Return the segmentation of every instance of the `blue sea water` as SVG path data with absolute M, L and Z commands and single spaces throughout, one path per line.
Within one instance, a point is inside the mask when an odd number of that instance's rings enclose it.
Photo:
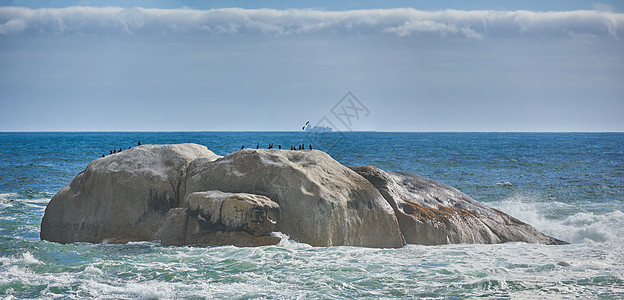
M 302 132 L 142 132 L 116 133 L 0 133 L 0 297 L 33 298 L 310 298 L 320 299 L 351 298 L 451 298 L 577 299 L 624 299 L 624 133 L 393 133 L 359 132 L 333 133 L 313 136 Z M 400 249 L 379 249 L 348 247 L 315 248 L 293 241 L 281 234 L 282 242 L 275 246 L 251 248 L 223 247 L 163 247 L 157 243 L 139 242 L 121 245 L 77 243 L 64 245 L 39 240 L 41 217 L 50 198 L 95 159 L 115 148 L 134 146 L 139 140 L 144 144 L 198 143 L 223 156 L 244 147 L 266 146 L 270 143 L 288 148 L 303 143 L 325 151 L 344 165 L 372 165 L 387 170 L 411 172 L 452 185 L 486 205 L 499 209 L 534 226 L 546 234 L 568 241 L 571 245 L 553 246 L 518 243 L 491 245 L 451 245 L 431 246 L 409 245 Z

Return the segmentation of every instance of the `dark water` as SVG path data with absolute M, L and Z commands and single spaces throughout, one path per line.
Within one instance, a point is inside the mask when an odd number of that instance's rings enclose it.
M 301 132 L 212 132 L 138 133 L 0 133 L 0 296 L 31 297 L 148 297 L 167 298 L 190 297 L 344 298 L 363 297 L 375 298 L 396 297 L 466 298 L 475 296 L 525 298 L 624 298 L 624 133 L 390 133 L 354 132 L 311 135 Z M 499 245 L 450 245 L 430 247 L 412 245 L 394 250 L 345 247 L 313 248 L 284 239 L 278 246 L 253 248 L 217 247 L 165 247 L 152 243 L 133 243 L 126 245 L 58 244 L 39 241 L 40 220 L 49 199 L 92 161 L 115 148 L 135 146 L 139 140 L 144 144 L 198 143 L 206 146 L 218 155 L 225 155 L 242 147 L 267 147 L 269 143 L 286 148 L 303 143 L 325 151 L 344 165 L 373 165 L 386 170 L 411 172 L 455 186 L 477 200 L 506 212 L 537 227 L 541 231 L 573 243 L 566 246 L 549 246 L 515 243 Z

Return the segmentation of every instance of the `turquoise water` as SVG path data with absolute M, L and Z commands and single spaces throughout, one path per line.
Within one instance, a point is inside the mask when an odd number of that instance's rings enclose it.
M 553 298 L 624 298 L 624 133 L 333 133 L 321 136 L 311 136 L 296 132 L 206 132 L 202 133 L 0 133 L 0 296 L 23 298 L 59 297 L 142 298 L 344 298 L 469 298 L 473 297 L 534 299 Z M 549 246 L 519 243 L 480 245 L 409 246 L 399 249 L 374 249 L 350 247 L 315 248 L 291 240 L 280 234 L 282 242 L 275 246 L 252 248 L 220 247 L 163 247 L 156 243 L 143 242 L 118 245 L 78 243 L 63 245 L 39 240 L 39 226 L 48 200 L 91 162 L 113 148 L 134 146 L 139 139 L 144 144 L 191 142 L 202 144 L 221 156 L 245 147 L 266 146 L 270 143 L 287 147 L 310 142 L 345 165 L 369 164 L 388 170 L 412 172 L 455 186 L 477 200 L 515 216 L 548 234 L 573 243 L 565 246 Z

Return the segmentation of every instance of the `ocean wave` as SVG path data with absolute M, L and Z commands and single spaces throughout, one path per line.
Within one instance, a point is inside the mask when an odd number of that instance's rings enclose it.
M 18 193 L 12 192 L 10 193 L 0 193 L 0 201 L 2 201 L 13 200 L 17 198 Z
M 220 247 L 189 246 L 185 247 L 166 247 L 145 243 L 126 245 L 79 244 L 65 245 L 50 243 L 34 248 L 36 252 L 27 252 L 9 257 L 0 258 L 0 295 L 22 298 L 204 298 L 407 298 L 411 297 L 444 298 L 492 297 L 534 299 L 555 297 L 563 291 L 571 291 L 582 298 L 600 293 L 608 297 L 616 294 L 623 286 L 622 276 L 616 274 L 622 269 L 621 256 L 601 256 L 592 261 L 591 257 L 595 255 L 595 247 L 585 244 L 556 247 L 538 244 L 516 243 L 489 245 L 458 244 L 435 246 L 411 245 L 398 249 L 381 249 L 357 247 L 313 247 L 285 239 L 283 246 L 245 247 L 224 246 Z M 61 253 L 71 253 L 81 259 L 65 259 L 61 261 L 48 250 L 65 248 Z
M 0 202 L 9 202 L 19 200 L 26 200 L 32 202 L 47 202 L 51 199 L 53 195 L 49 193 L 44 192 L 28 191 L 22 191 L 19 192 L 0 193 Z
M 18 198 L 20 197 L 9 197 L 3 198 L 0 194 L 0 216 L 5 220 L 17 220 L 18 218 L 22 218 L 28 215 L 32 216 L 33 213 L 36 214 L 42 213 L 51 199 L 49 198 L 23 199 Z M 19 211 L 20 213 L 16 215 L 14 214 Z
M 573 243 L 614 243 L 624 245 L 624 212 L 617 209 L 606 212 L 589 211 L 581 206 L 554 201 L 542 201 L 541 195 L 528 193 L 518 193 L 500 202 L 491 202 L 487 204 L 531 225 L 548 235 Z
M 270 234 L 273 236 L 280 237 L 281 239 L 279 243 L 275 246 L 278 247 L 288 249 L 303 249 L 312 248 L 312 246 L 308 244 L 302 243 L 292 240 L 291 240 L 289 236 L 280 232 L 274 232 Z
M 14 265 L 24 265 L 43 264 L 43 262 L 42 262 L 36 258 L 35 258 L 31 252 L 28 251 L 23 253 L 22 252 L 21 256 L 16 257 L 12 256 L 7 257 L 3 256 L 0 256 L 0 266 L 7 265 L 7 264 Z

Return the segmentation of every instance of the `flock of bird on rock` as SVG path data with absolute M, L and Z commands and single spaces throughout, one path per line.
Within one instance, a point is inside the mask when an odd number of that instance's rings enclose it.
M 300 144 L 302 145 L 294 146 L 290 145 L 290 150 L 306 150 L 305 144 Z M 118 153 L 123 151 L 124 150 L 120 147 L 119 149 L 115 148 L 109 152 L 110 155 Z M 302 130 L 305 130 L 308 125 L 309 125 L 310 121 L 307 121 L 305 125 L 303 126 Z M 270 143 L 267 149 L 274 149 L 274 144 Z M 260 149 L 260 147 L 259 142 L 256 146 L 256 149 Z M 313 149 L 311 144 L 308 145 L 310 151 Z M 282 145 L 278 145 L 278 149 L 282 149 Z M 141 146 L 141 143 L 139 139 L 138 144 L 138 146 Z M 242 144 L 241 149 L 243 149 L 246 147 Z M 102 157 L 106 157 L 106 154 L 103 154 Z M 129 150 L 133 147 L 128 147 Z
M 118 151 L 117 148 L 113 148 L 113 150 L 110 150 L 109 155 L 115 154 L 119 152 L 122 152 L 123 150 L 123 149 L 121 146 Z M 138 142 L 138 146 L 142 145 L 141 144 L 140 139 Z M 107 154 L 103 154 L 102 157 L 105 157 L 106 155 Z M 133 148 L 131 147 L 131 146 L 127 148 L 129 149 Z
M 290 150 L 306 150 L 305 144 L 300 144 L 302 145 L 294 146 L 290 145 Z M 115 154 L 124 150 L 121 146 L 119 149 L 115 148 L 114 149 L 109 151 L 109 155 Z M 273 149 L 275 145 L 271 144 L 269 144 L 267 149 Z M 256 146 L 256 149 L 260 149 L 260 147 L 259 142 Z M 308 145 L 309 150 L 313 149 L 311 144 Z M 282 145 L 278 145 L 278 149 L 282 149 Z M 138 144 L 138 146 L 141 146 L 141 143 L 139 139 Z M 245 148 L 244 144 L 241 148 L 241 150 Z M 102 157 L 106 157 L 106 154 L 103 154 Z M 133 148 L 131 146 L 127 148 L 129 149 Z
M 298 145 L 298 147 L 290 145 L 290 150 L 305 150 L 305 144 L 300 144 L 302 145 Z M 270 143 L 267 149 L 273 149 L 274 147 L 274 145 Z M 256 146 L 256 149 L 260 149 L 260 145 L 258 143 Z M 311 150 L 313 149 L 311 144 L 309 144 L 309 150 Z M 278 145 L 278 149 L 282 149 L 282 145 Z M 246 147 L 243 145 L 242 144 L 241 149 L 243 149 Z
M 302 145 L 294 146 L 290 145 L 290 150 L 306 150 L 305 144 L 300 144 Z M 110 155 L 118 153 L 123 151 L 124 150 L 120 147 L 118 151 L 116 147 L 112 150 L 110 150 Z M 305 125 L 303 126 L 302 130 L 305 130 L 308 125 L 309 125 L 310 121 L 307 121 Z M 267 149 L 274 149 L 274 144 L 270 143 Z M 259 142 L 256 146 L 256 149 L 260 149 L 260 147 Z M 313 149 L 311 144 L 308 145 L 310 151 Z M 282 145 L 278 145 L 278 149 L 282 149 Z M 141 146 L 141 143 L 139 139 L 138 144 L 138 146 Z M 246 147 L 242 144 L 241 149 L 243 149 Z M 103 154 L 102 157 L 106 157 L 106 154 Z M 128 147 L 129 150 L 133 147 Z

